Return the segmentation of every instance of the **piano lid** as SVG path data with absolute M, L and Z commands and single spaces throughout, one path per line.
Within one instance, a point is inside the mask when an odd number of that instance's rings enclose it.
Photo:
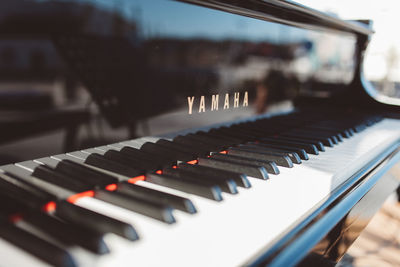
M 47 120 L 55 120 L 58 127 L 67 121 L 67 125 L 91 121 L 90 116 L 103 118 L 111 125 L 128 127 L 132 135 L 159 134 L 228 121 L 292 107 L 291 101 L 301 95 L 309 95 L 327 98 L 346 89 L 353 79 L 357 70 L 356 51 L 357 36 L 369 34 L 369 30 L 361 24 L 345 22 L 291 2 L 281 1 L 202 1 L 134 0 L 107 1 L 91 0 L 12 0 L 0 2 L 0 100 L 2 112 L 1 120 L 12 130 L 2 135 L 3 142 L 16 139 L 18 127 L 32 121 L 32 131 L 24 126 L 27 136 L 53 128 L 38 127 L 37 120 L 30 119 L 38 113 Z M 66 108 L 84 111 L 71 117 L 62 113 L 62 119 L 42 114 L 54 114 Z M 136 126 L 143 121 L 149 122 L 150 131 L 137 132 Z
M 356 21 L 344 21 L 337 17 L 312 9 L 294 1 L 286 0 L 263 0 L 243 1 L 221 0 L 182 0 L 185 2 L 193 3 L 230 12 L 251 17 L 289 25 L 304 28 L 326 30 L 330 29 L 354 33 L 362 35 L 369 35 L 374 32 L 364 24 Z

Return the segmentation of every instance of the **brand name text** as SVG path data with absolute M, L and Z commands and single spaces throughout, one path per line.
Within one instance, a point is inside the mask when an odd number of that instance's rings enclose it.
M 188 105 L 188 114 L 199 113 L 207 112 L 205 110 L 217 111 L 221 108 L 224 110 L 230 109 L 231 107 L 235 108 L 244 107 L 248 107 L 248 92 L 247 91 L 243 92 L 235 92 L 232 94 L 226 93 L 223 97 L 218 94 L 212 95 L 211 98 L 206 98 L 206 96 L 198 96 L 200 97 L 191 96 L 187 97 Z M 220 100 L 223 100 L 223 105 L 224 106 L 220 105 Z M 195 106 L 195 102 L 199 104 Z

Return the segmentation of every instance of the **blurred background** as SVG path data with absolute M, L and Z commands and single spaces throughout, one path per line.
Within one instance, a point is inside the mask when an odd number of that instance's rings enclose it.
M 373 28 L 375 31 L 367 50 L 364 66 L 365 75 L 381 93 L 391 97 L 400 98 L 400 36 L 397 32 L 397 28 L 400 22 L 400 17 L 398 13 L 400 6 L 400 2 L 395 0 L 384 0 L 380 1 L 364 0 L 353 0 L 349 1 L 341 0 L 327 0 L 323 1 L 309 0 L 303 0 L 301 3 L 321 11 L 328 12 L 343 19 L 368 19 L 373 20 Z M 392 195 L 385 203 L 381 209 L 375 216 L 361 235 L 351 247 L 338 265 L 342 267 L 359 266 L 400 266 L 400 206 L 398 201 L 396 195 Z
M 298 2 L 302 4 L 347 20 L 369 19 L 373 21 L 373 28 L 375 32 L 373 35 L 366 54 L 364 69 L 367 79 L 371 81 L 379 91 L 388 96 L 395 97 L 400 97 L 400 66 L 399 62 L 400 58 L 400 36 L 397 32 L 397 26 L 400 22 L 400 18 L 398 12 L 400 5 L 399 1 L 393 0 L 371 1 L 373 0 L 327 0 L 323 1 L 313 0 L 303 0 Z

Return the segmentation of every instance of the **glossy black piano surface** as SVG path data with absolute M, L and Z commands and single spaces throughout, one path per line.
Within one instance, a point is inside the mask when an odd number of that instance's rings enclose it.
M 0 205 L 0 219 L 5 228 L 0 233 L 0 237 L 51 264 L 75 264 L 59 243 L 77 245 L 92 253 L 103 254 L 108 250 L 100 233 L 110 232 L 135 242 L 142 234 L 125 222 L 84 210 L 72 204 L 82 193 L 171 225 L 175 222 L 171 208 L 191 214 L 196 213 L 196 206 L 188 199 L 133 185 L 139 179 L 217 201 L 222 200 L 224 194 L 236 194 L 239 188 L 251 187 L 245 174 L 261 179 L 276 175 L 284 168 L 295 167 L 312 155 L 320 154 L 387 118 L 398 117 L 398 106 L 380 103 L 372 97 L 373 90 L 362 76 L 363 55 L 372 31 L 366 23 L 343 21 L 292 2 L 280 1 L 214 1 L 122 0 L 116 1 L 94 0 L 6 0 L 0 2 L 0 164 L 0 187 L 9 191 L 0 194 L 0 200 L 9 201 L 19 196 L 27 199 L 8 205 Z M 374 189 L 382 173 L 379 168 L 387 170 L 397 162 L 397 143 L 390 150 L 380 153 L 327 198 L 299 224 L 263 249 L 241 264 L 331 264 L 339 259 L 368 221 L 353 219 L 364 212 L 369 190 L 374 191 L 376 209 L 388 193 L 397 186 L 389 180 L 390 188 Z M 19 223 L 20 219 L 56 237 L 56 245 L 10 222 Z M 309 242 L 309 235 L 314 237 L 302 253 L 292 254 L 299 242 Z M 191 167 L 184 162 L 208 167 L 191 174 Z M 56 218 L 39 212 L 42 207 L 53 214 Z M 10 163 L 23 162 L 18 172 Z M 328 217 L 334 213 L 337 220 L 327 224 Z M 63 189 L 54 193 L 47 183 Z M 44 248 L 55 253 L 53 258 L 45 254 Z M 350 202 L 350 207 L 335 208 Z M 46 158 L 59 154 L 58 160 Z M 30 184 L 31 174 L 37 182 Z M 349 239 L 345 232 L 354 234 Z M 74 156 L 60 155 L 67 152 Z
M 149 1 L 9 1 L 2 2 L 0 27 L 2 64 L 0 77 L 6 85 L 1 100 L 3 110 L 43 110 L 78 104 L 85 107 L 79 92 L 84 90 L 96 104 L 102 117 L 112 126 L 129 126 L 134 128 L 138 121 L 163 114 L 166 121 L 173 115 L 190 116 L 191 125 L 182 125 L 177 129 L 163 129 L 161 133 L 197 126 L 192 121 L 199 121 L 206 117 L 206 123 L 224 121 L 228 118 L 208 119 L 236 112 L 245 116 L 255 113 L 263 113 L 270 104 L 294 98 L 300 94 L 318 94 L 325 97 L 342 89 L 352 81 L 356 64 L 354 56 L 356 39 L 353 33 L 313 31 L 237 15 L 194 5 L 172 1 Z M 64 104 L 54 104 L 55 94 L 51 91 L 46 94 L 29 90 L 36 84 L 44 84 L 51 89 L 57 81 L 62 95 L 57 101 Z M 219 98 L 213 107 L 212 95 Z M 239 96 L 239 101 L 235 102 L 235 96 Z M 204 96 L 204 107 L 201 102 Z

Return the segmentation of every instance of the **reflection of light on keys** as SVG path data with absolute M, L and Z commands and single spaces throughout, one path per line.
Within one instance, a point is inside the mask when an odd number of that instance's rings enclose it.
M 109 254 L 99 259 L 99 266 L 126 264 L 126 260 L 135 255 L 135 261 L 138 265 L 159 266 L 167 263 L 175 265 L 193 265 L 193 258 L 197 259 L 194 265 L 201 266 L 210 265 L 210 259 L 213 259 L 212 265 L 237 265 L 245 262 L 249 257 L 293 227 L 298 222 L 317 208 L 330 193 L 363 166 L 390 146 L 400 135 L 395 133 L 400 127 L 399 121 L 387 120 L 375 125 L 332 147 L 326 147 L 326 151 L 317 156 L 310 154 L 310 159 L 292 168 L 280 168 L 281 174 L 266 181 L 248 177 L 253 186 L 247 189 L 238 187 L 239 194 L 235 195 L 224 194 L 224 201 L 217 202 L 147 182 L 144 176 L 133 177 L 131 181 L 137 185 L 151 188 L 191 199 L 198 210 L 198 214 L 190 215 L 177 210 L 173 212 L 177 222 L 171 225 L 167 225 L 150 218 L 90 197 L 83 197 L 76 200 L 75 204 L 132 224 L 137 230 L 141 240 L 129 243 L 118 238 L 111 238 L 114 250 Z M 149 251 L 157 251 L 157 257 L 149 257 Z M 197 258 L 199 250 L 205 257 Z M 241 245 L 236 244 L 237 239 Z
M 73 203 L 78 202 L 76 201 L 82 198 L 93 197 L 95 193 L 94 191 L 90 190 L 91 191 L 87 191 L 70 196 L 67 200 L 68 202 Z

